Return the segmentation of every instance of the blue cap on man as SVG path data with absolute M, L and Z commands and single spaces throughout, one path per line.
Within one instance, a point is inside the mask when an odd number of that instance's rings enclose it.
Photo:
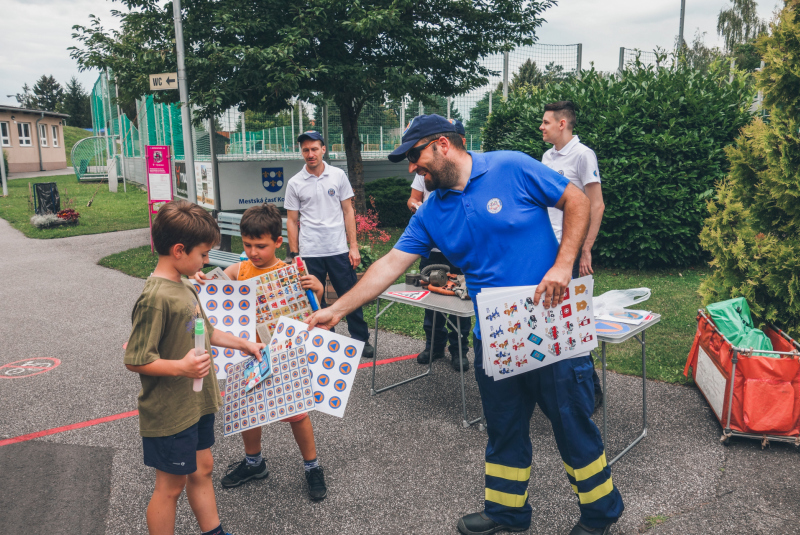
M 465 137 L 466 136 L 465 129 L 463 123 L 459 120 L 450 119 L 449 121 L 455 126 L 456 134 L 457 132 L 460 136 Z
M 388 159 L 395 163 L 399 162 L 405 159 L 407 153 L 420 139 L 433 134 L 448 132 L 457 132 L 455 125 L 440 115 L 432 114 L 417 116 L 411 121 L 404 132 L 402 138 L 402 144 L 389 155 Z
M 322 142 L 322 145 L 325 145 L 325 142 L 321 134 L 317 132 L 312 130 L 313 131 L 308 131 L 303 133 L 298 136 L 297 141 L 298 143 L 302 143 L 303 141 L 310 140 L 317 140 Z

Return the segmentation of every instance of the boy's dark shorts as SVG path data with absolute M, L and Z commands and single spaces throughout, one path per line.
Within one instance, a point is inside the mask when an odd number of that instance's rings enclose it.
M 213 413 L 202 416 L 198 422 L 190 427 L 174 435 L 162 437 L 142 437 L 143 442 L 144 464 L 170 474 L 177 475 L 187 475 L 197 471 L 196 460 L 197 451 L 208 449 L 215 443 L 214 432 L 215 415 Z

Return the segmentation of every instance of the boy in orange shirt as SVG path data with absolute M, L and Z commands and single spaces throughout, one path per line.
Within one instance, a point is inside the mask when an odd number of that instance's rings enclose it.
M 280 213 L 274 205 L 264 204 L 246 209 L 239 224 L 244 249 L 249 259 L 227 267 L 224 272 L 232 280 L 244 280 L 257 277 L 288 265 L 276 257 L 275 253 L 282 243 L 282 221 Z M 293 434 L 304 460 L 304 466 L 310 499 L 315 501 L 324 499 L 327 494 L 323 471 L 317 456 L 312 423 L 306 412 L 281 420 L 290 423 Z M 245 458 L 240 462 L 221 479 L 222 486 L 226 488 L 237 487 L 251 480 L 266 478 L 269 474 L 266 463 L 261 454 L 262 427 L 258 427 L 241 432 L 245 450 Z M 301 286 L 314 292 L 318 302 L 321 302 L 323 287 L 319 280 L 312 275 L 300 277 Z M 202 284 L 206 277 L 202 272 L 197 272 L 193 278 Z

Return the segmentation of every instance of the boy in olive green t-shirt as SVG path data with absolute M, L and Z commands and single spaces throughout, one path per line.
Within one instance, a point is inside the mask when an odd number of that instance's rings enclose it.
M 183 201 L 174 201 L 164 205 L 159 211 L 152 230 L 154 244 L 160 258 L 132 312 L 133 326 L 123 361 L 128 369 L 140 374 L 142 389 L 137 397 L 145 465 L 156 468 L 155 488 L 147 509 L 147 523 L 150 534 L 173 534 L 177 501 L 184 488 L 203 535 L 224 535 L 218 515 L 211 476 L 214 464 L 210 449 L 214 442 L 214 416 L 222 402 L 210 352 L 210 345 L 228 347 L 256 356 L 265 344 L 249 342 L 222 331 L 214 330 L 202 310 L 195 289 L 180 277 L 195 274 L 205 264 L 210 248 L 220 240 L 219 228 L 211 216 L 199 206 Z M 204 319 L 206 336 L 206 353 L 197 356 L 193 345 L 195 320 Z M 202 391 L 193 392 L 193 379 L 203 378 Z

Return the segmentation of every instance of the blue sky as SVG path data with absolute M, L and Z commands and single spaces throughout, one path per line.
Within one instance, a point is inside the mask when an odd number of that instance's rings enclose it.
M 114 22 L 110 14 L 111 9 L 125 9 L 120 3 L 107 0 L 0 0 L 0 18 L 3 22 L 0 34 L 0 104 L 16 105 L 16 100 L 5 96 L 19 92 L 25 82 L 31 85 L 43 74 L 52 75 L 63 85 L 75 74 L 88 91 L 97 79 L 97 71 L 80 73 L 67 48 L 75 44 L 71 36 L 74 24 L 88 24 L 88 14 L 98 15 L 108 29 Z M 680 0 L 560 0 L 559 5 L 544 13 L 547 21 L 538 33 L 540 43 L 557 44 L 583 43 L 583 68 L 593 61 L 598 70 L 616 70 L 620 46 L 650 50 L 657 46 L 668 49 L 672 47 L 679 28 Z M 697 29 L 706 33 L 706 45 L 720 45 L 716 32 L 716 18 L 721 8 L 731 5 L 729 0 L 687 0 L 685 38 L 690 41 Z M 761 17 L 769 19 L 776 6 L 776 0 L 759 0 L 759 10 Z

